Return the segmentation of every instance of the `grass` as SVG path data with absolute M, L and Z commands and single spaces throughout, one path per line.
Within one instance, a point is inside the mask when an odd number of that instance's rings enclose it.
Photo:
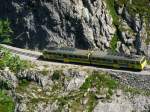
M 150 45 L 150 38 L 148 37 L 145 41 L 146 45 Z
M 44 70 L 40 71 L 41 74 L 45 76 L 49 74 L 50 72 L 50 71 L 46 69 L 42 69 Z
M 115 53 L 116 51 L 117 45 L 118 39 L 119 41 L 117 34 L 115 34 L 112 38 L 112 39 L 110 43 L 110 48 L 111 52 Z
M 122 85 L 119 87 L 123 89 L 122 90 L 126 93 L 129 93 L 133 95 L 139 95 L 150 96 L 150 90 L 142 89 L 132 87 L 124 85 Z
M 19 93 L 19 91 L 22 92 L 26 91 L 26 89 L 30 83 L 30 82 L 25 79 L 21 79 L 23 80 L 19 80 L 19 84 L 17 88 L 16 89 Z
M 118 22 L 119 19 L 115 9 L 115 0 L 106 0 L 108 11 L 109 9 L 110 15 L 111 15 L 113 19 L 113 24 L 116 25 L 114 26 L 119 25 L 119 20 Z
M 81 87 L 81 89 L 80 87 L 81 91 L 87 91 L 87 89 L 95 87 L 93 88 L 95 88 L 99 91 L 100 88 L 108 88 L 108 92 L 110 90 L 117 89 L 118 85 L 118 82 L 112 79 L 111 76 L 110 76 L 107 74 L 103 74 L 96 72 L 95 71 L 92 75 L 87 78 L 85 82 Z
M 14 112 L 15 105 L 13 100 L 12 97 L 11 97 L 7 95 L 6 95 L 5 91 L 1 90 L 0 91 L 0 112 Z
M 88 100 L 86 108 L 88 109 L 85 109 L 89 111 L 87 112 L 92 112 L 97 103 L 97 98 L 96 100 L 95 94 L 89 94 L 88 97 L 89 100 Z

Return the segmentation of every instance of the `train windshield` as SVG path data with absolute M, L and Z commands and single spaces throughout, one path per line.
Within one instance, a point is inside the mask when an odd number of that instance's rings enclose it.
M 142 58 L 141 63 L 143 63 L 146 59 L 144 56 L 143 59 Z

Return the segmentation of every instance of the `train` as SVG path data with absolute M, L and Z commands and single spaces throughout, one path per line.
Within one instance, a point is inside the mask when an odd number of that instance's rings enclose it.
M 110 53 L 106 52 L 103 52 L 99 50 L 84 50 L 73 48 L 53 48 L 49 50 L 44 50 L 43 53 L 43 58 L 47 60 L 55 61 L 59 61 L 67 63 L 74 63 L 90 65 L 94 66 L 105 67 L 110 67 L 119 69 L 119 68 L 135 70 L 143 70 L 147 63 L 146 58 L 145 56 L 138 55 L 128 56 L 114 55 Z

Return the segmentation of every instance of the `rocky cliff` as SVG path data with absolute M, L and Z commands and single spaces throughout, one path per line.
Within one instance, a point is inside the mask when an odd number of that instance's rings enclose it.
M 55 111 L 62 112 L 81 112 L 85 111 L 94 112 L 150 112 L 150 99 L 149 92 L 144 91 L 139 89 L 135 89 L 131 87 L 120 85 L 120 82 L 115 80 L 107 73 L 100 71 L 91 70 L 78 68 L 70 68 L 62 67 L 60 71 L 59 66 L 54 68 L 48 67 L 42 67 L 42 69 L 40 65 L 40 69 L 36 68 L 29 70 L 21 71 L 17 73 L 13 73 L 8 70 L 0 71 L 0 84 L 2 89 L 6 92 L 5 94 L 12 97 L 15 105 L 13 109 L 16 112 L 57 112 Z M 12 105 L 8 104 L 6 108 L 3 107 L 4 104 L 0 102 L 0 107 L 2 104 L 2 110 L 8 110 L 6 109 Z M 9 101 L 5 100 L 6 104 Z M 1 97 L 0 100 L 1 102 Z
M 7 1 L 3 1 L 0 6 L 0 12 L 1 18 L 9 18 L 12 23 L 12 28 L 14 32 L 14 43 L 20 47 L 38 48 L 42 49 L 51 47 L 52 46 L 56 46 L 61 47 L 65 46 L 74 47 L 85 49 L 98 47 L 104 50 L 104 49 L 109 47 L 109 43 L 112 37 L 115 32 L 115 29 L 112 23 L 112 18 L 109 13 L 106 7 L 106 3 L 104 1 L 76 0 L 29 0 L 19 1 L 9 0 Z
M 110 50 L 115 51 L 121 52 L 127 54 L 133 53 L 138 54 L 144 53 L 146 43 L 149 44 L 149 0 L 143 0 L 142 2 L 138 0 L 102 0 L 24 0 L 20 1 L 14 0 L 2 0 L 0 6 L 0 18 L 4 19 L 8 18 L 11 22 L 11 27 L 14 32 L 13 36 L 13 42 L 16 46 L 29 48 L 34 49 L 42 49 L 51 47 L 55 46 L 60 47 L 73 47 L 85 49 L 96 48 L 103 50 L 112 49 Z

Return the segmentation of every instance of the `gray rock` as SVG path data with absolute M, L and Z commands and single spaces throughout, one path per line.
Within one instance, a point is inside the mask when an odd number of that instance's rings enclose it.
M 121 34 L 122 42 L 126 43 L 127 39 L 126 34 L 125 32 L 121 32 Z
M 8 1 L 2 1 L 0 7 L 0 12 L 1 18 L 9 18 L 12 24 L 11 26 L 14 32 L 14 43 L 16 46 L 29 48 L 34 49 L 38 48 L 41 49 L 48 49 L 53 46 L 58 47 L 75 47 L 85 49 L 96 47 L 103 47 L 103 49 L 107 49 L 108 43 L 102 45 L 100 41 L 94 41 L 102 38 L 100 37 L 104 37 L 109 39 L 110 42 L 112 36 L 115 32 L 115 29 L 112 23 L 112 18 L 107 10 L 106 5 L 104 1 L 94 0 L 96 1 L 86 0 L 83 1 L 69 0 L 39 1 L 26 0 L 24 1 L 16 1 L 10 0 Z
M 36 112 L 53 112 L 57 111 L 58 107 L 56 103 L 57 102 L 51 103 L 53 104 L 49 103 L 45 103 L 39 102 L 35 110 L 33 111 Z
M 51 75 L 53 74 L 46 74 L 48 75 L 43 74 L 39 71 L 33 70 L 34 71 L 30 70 L 25 70 L 27 71 L 22 71 L 18 73 L 17 72 L 17 77 L 20 79 L 25 79 L 36 82 L 42 86 L 43 88 L 47 86 L 47 85 L 51 85 L 52 84 Z
M 130 52 L 128 48 L 127 48 L 123 43 L 121 47 L 124 54 L 129 56 L 130 54 Z
M 18 112 L 26 112 L 27 106 L 26 108 L 26 103 L 23 103 L 19 104 L 17 111 Z
M 9 71 L 0 71 L 0 83 L 1 87 L 2 87 L 6 88 L 4 87 L 11 89 L 17 88 L 15 87 L 18 85 L 18 81 L 14 73 L 13 73 L 8 70 Z
M 106 94 L 101 95 L 97 95 L 96 93 L 96 98 L 99 99 L 105 99 L 106 98 Z
M 122 15 L 122 14 L 124 7 L 119 6 L 118 5 L 117 10 L 118 15 Z
M 87 73 L 83 71 L 78 71 L 80 72 L 70 70 L 68 71 L 65 70 L 64 73 L 65 76 L 67 76 L 71 77 L 71 80 L 65 80 L 65 88 L 66 86 L 65 90 L 70 91 L 74 90 L 78 90 L 82 85 L 84 83 L 87 76 Z
M 132 39 L 127 39 L 126 43 L 129 45 L 133 45 L 134 39 L 130 38 Z
M 132 107 L 130 102 L 127 100 L 119 99 L 115 99 L 117 100 L 112 100 L 112 102 L 110 103 L 105 103 L 99 102 L 94 109 L 94 111 L 92 112 L 131 112 L 132 111 Z

